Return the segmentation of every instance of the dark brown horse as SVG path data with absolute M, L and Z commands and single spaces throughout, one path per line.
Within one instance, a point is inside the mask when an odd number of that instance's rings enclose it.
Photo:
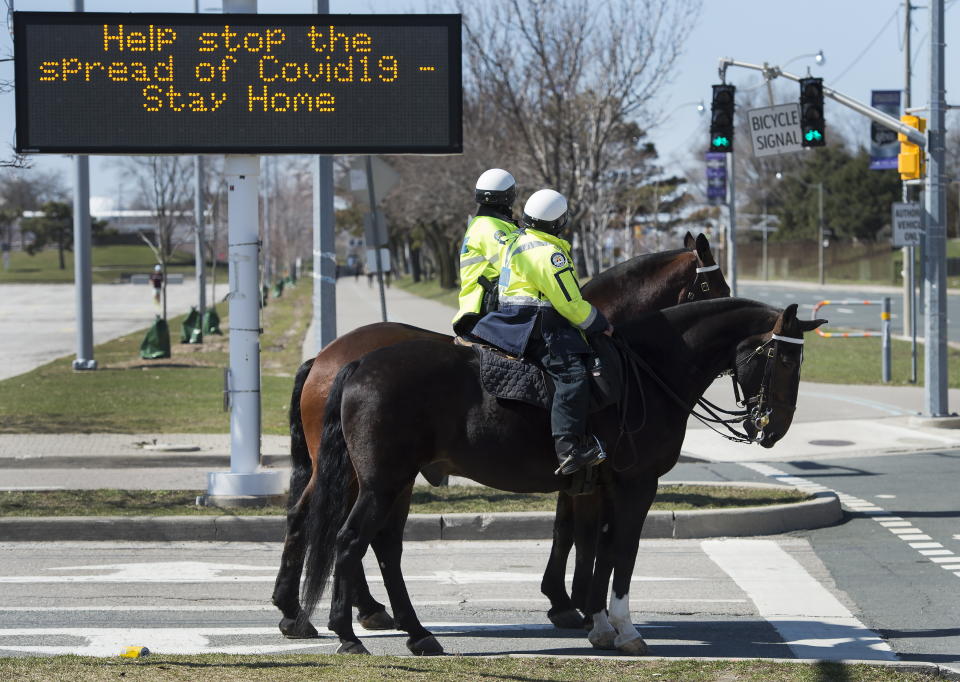
M 547 410 L 490 396 L 480 387 L 478 362 L 473 350 L 429 341 L 408 341 L 372 352 L 342 368 L 329 392 L 315 485 L 306 530 L 309 539 L 302 619 L 304 623 L 323 593 L 330 571 L 335 569 L 329 627 L 341 640 L 340 653 L 368 653 L 353 631 L 351 606 L 362 559 L 369 545 L 374 549 L 398 627 L 409 634 L 407 646 L 415 654 L 442 654 L 442 647 L 420 623 L 408 596 L 401 571 L 402 536 L 414 480 L 426 466 L 463 476 L 492 487 L 517 492 L 558 491 L 564 481 L 553 473 L 554 455 Z M 608 461 L 599 466 L 604 482 L 604 529 L 597 532 L 597 556 L 585 607 L 593 619 L 589 642 L 599 648 L 614 648 L 635 655 L 648 651 L 629 614 L 629 588 L 642 527 L 661 477 L 677 463 L 690 410 L 719 373 L 730 371 L 757 418 L 744 424 L 749 437 L 770 448 L 787 432 L 792 421 L 799 383 L 803 335 L 824 321 L 798 321 L 795 304 L 783 310 L 745 299 L 720 299 L 677 306 L 619 323 L 615 334 L 633 371 L 625 389 L 646 406 L 641 423 L 621 425 L 616 405 L 598 413 L 594 425 L 601 440 L 612 444 Z M 608 613 L 605 609 L 611 572 L 614 578 Z M 628 427 L 637 433 L 635 439 L 617 437 Z M 355 475 L 357 490 L 354 503 L 348 493 Z
M 290 410 L 292 467 L 286 540 L 272 600 L 284 614 L 279 627 L 287 637 L 315 637 L 317 632 L 311 625 L 296 621 L 299 610 L 299 587 L 306 542 L 301 531 L 316 483 L 317 459 L 323 426 L 323 414 L 333 379 L 343 366 L 371 351 L 405 341 L 417 339 L 449 344 L 454 337 L 398 323 L 377 323 L 361 327 L 338 338 L 322 350 L 315 359 L 305 362 L 297 372 Z M 707 238 L 700 234 L 695 240 L 688 232 L 684 241 L 686 249 L 643 255 L 626 261 L 600 274 L 583 287 L 584 297 L 601 309 L 614 324 L 646 312 L 685 302 L 729 295 L 729 289 L 713 257 Z M 567 557 L 575 538 L 573 519 L 577 513 L 585 521 L 579 527 L 581 537 L 596 523 L 596 497 L 583 496 L 574 503 L 567 495 L 558 499 L 558 524 L 555 531 L 555 543 L 544 579 L 544 592 L 551 600 L 550 619 L 559 626 L 582 625 L 582 618 L 574 607 L 582 608 L 583 586 L 592 572 L 593 548 L 587 547 L 577 553 L 574 600 L 567 595 L 563 577 Z M 362 573 L 357 578 L 355 599 L 361 623 L 368 629 L 390 628 L 394 623 L 381 604 L 372 598 Z

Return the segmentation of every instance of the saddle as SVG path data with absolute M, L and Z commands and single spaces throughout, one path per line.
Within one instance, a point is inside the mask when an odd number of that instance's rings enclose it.
M 555 391 L 554 381 L 539 365 L 523 358 L 512 356 L 497 348 L 477 342 L 469 342 L 458 338 L 457 343 L 471 346 L 477 355 L 480 368 L 480 379 L 483 389 L 499 399 L 523 402 L 544 409 L 550 409 Z M 623 386 L 623 361 L 615 346 L 605 335 L 594 339 L 592 344 L 597 357 L 594 365 L 589 368 L 590 398 L 589 412 L 595 412 L 619 402 Z

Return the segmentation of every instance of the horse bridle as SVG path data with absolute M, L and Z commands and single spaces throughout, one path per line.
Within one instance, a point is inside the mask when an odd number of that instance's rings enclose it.
M 719 270 L 720 266 L 716 264 L 709 266 L 701 266 L 696 268 L 696 272 L 694 280 L 686 290 L 686 297 L 687 301 L 697 300 L 698 294 L 709 294 L 710 290 L 710 284 L 705 276 L 701 282 L 701 274 Z
M 775 399 L 773 395 L 773 371 L 780 348 L 779 343 L 804 344 L 803 339 L 774 334 L 770 338 L 758 347 L 747 357 L 736 363 L 735 368 L 730 371 L 736 403 L 745 408 L 742 421 L 750 420 L 757 432 L 755 442 L 762 442 L 765 428 L 769 423 L 770 415 L 774 408 L 785 409 L 792 413 L 796 409 L 795 405 Z M 758 354 L 766 356 L 759 388 L 757 394 L 745 400 L 741 399 L 739 391 L 739 369 L 755 358 Z M 698 402 L 701 406 L 713 404 L 702 398 Z M 746 434 L 737 433 L 738 438 L 746 437 Z
M 744 409 L 733 411 L 718 407 L 704 398 L 699 398 L 697 403 L 707 414 L 699 414 L 695 408 L 689 410 L 689 414 L 718 434 L 731 441 L 746 443 L 761 442 L 773 408 L 795 410 L 795 406 L 773 398 L 772 386 L 775 362 L 781 343 L 803 344 L 803 339 L 774 334 L 750 354 L 720 375 L 729 374 L 732 379 L 736 403 Z M 656 373 L 642 358 L 619 339 L 614 339 L 621 353 L 632 369 L 638 385 L 642 388 L 638 374 L 638 368 L 648 374 L 682 409 L 688 409 L 685 402 Z M 740 397 L 739 369 L 760 355 L 766 355 L 760 386 L 756 394 L 744 400 Z M 731 425 L 751 421 L 757 432 L 756 436 L 752 438 L 744 431 L 738 431 Z M 731 433 L 724 433 L 712 425 L 721 424 Z M 621 423 L 621 434 L 632 435 L 636 430 L 625 432 Z M 719 416 L 718 412 L 730 415 L 727 419 Z

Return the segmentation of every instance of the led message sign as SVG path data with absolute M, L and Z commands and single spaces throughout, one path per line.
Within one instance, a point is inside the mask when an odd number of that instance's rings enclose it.
M 451 153 L 462 151 L 460 15 L 235 15 L 15 12 L 14 23 L 17 129 L 16 150 L 26 153 Z

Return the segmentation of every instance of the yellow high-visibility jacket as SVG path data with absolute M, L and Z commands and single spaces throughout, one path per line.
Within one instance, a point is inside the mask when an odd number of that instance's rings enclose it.
M 588 353 L 592 351 L 584 336 L 603 332 L 609 324 L 601 312 L 582 297 L 568 242 L 549 233 L 527 228 L 520 230 L 504 255 L 499 281 L 499 310 L 484 317 L 475 325 L 473 334 L 509 352 L 522 355 L 538 322 L 544 339 L 553 353 Z
M 454 331 L 459 334 L 468 332 L 479 318 L 483 315 L 484 289 L 480 282 L 481 275 L 495 285 L 499 273 L 503 249 L 510 244 L 515 236 L 517 227 L 514 223 L 489 215 L 479 215 L 471 221 L 466 232 L 460 254 L 460 277 L 461 287 L 458 300 L 459 308 L 453 319 Z

